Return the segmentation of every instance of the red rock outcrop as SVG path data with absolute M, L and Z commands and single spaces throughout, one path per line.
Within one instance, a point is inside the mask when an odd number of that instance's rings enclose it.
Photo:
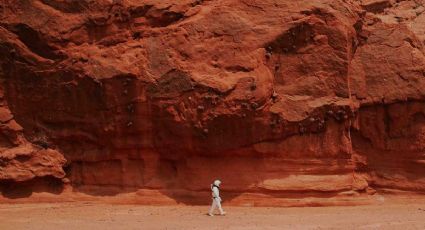
M 371 194 L 374 190 L 394 189 L 421 192 L 425 192 L 425 57 L 424 48 L 425 32 L 424 1 L 366 0 L 359 1 L 347 0 L 293 1 L 289 0 L 188 0 L 176 1 L 152 0 L 136 1 L 132 0 L 112 1 L 42 0 L 20 1 L 0 0 L 0 42 L 1 84 L 4 94 L 1 119 L 14 127 L 2 129 L 6 141 L 1 153 L 0 179 L 20 181 L 49 176 L 71 182 L 72 190 L 96 195 L 124 193 L 135 191 L 158 191 L 175 200 L 190 203 L 199 198 L 208 196 L 208 184 L 215 178 L 222 178 L 227 200 L 236 202 L 241 195 L 252 194 L 263 199 L 249 202 L 259 205 L 281 198 L 299 199 L 313 197 L 343 201 L 347 195 Z M 9 144 L 10 134 L 21 140 Z

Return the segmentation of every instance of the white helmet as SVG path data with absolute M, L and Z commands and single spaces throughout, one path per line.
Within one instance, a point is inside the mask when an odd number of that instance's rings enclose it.
M 219 187 L 221 183 L 221 181 L 220 180 L 216 180 L 212 183 L 216 186 Z

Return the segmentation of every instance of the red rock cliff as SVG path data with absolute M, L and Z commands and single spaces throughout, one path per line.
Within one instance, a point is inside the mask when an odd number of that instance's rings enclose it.
M 316 1 L 270 0 L 121 0 L 0 0 L 0 58 L 1 98 L 0 177 L 4 194 L 17 183 L 28 183 L 34 186 L 47 180 L 57 186 L 69 182 L 74 191 L 97 195 L 125 193 L 135 191 L 158 191 L 174 200 L 190 203 L 208 196 L 209 184 L 214 178 L 222 178 L 227 201 L 236 201 L 245 194 L 254 194 L 272 205 L 274 199 L 289 198 L 296 200 L 309 197 L 336 198 L 352 195 L 371 194 L 375 191 L 392 189 L 425 192 L 425 12 L 425 0 L 320 0 Z

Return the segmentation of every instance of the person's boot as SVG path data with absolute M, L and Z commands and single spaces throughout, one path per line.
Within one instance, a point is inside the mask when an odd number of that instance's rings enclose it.
M 220 213 L 221 216 L 225 216 L 226 214 L 226 212 L 222 211 L 224 212 Z
M 214 214 L 210 213 L 206 214 L 209 216 L 214 216 Z

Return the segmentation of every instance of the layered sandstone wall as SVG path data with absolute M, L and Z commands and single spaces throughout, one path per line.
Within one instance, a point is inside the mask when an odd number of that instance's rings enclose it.
M 229 202 L 247 193 L 267 196 L 268 203 L 275 198 L 339 197 L 356 194 L 373 194 L 375 190 L 392 189 L 425 192 L 425 52 L 425 1 L 365 0 L 276 1 L 272 0 L 218 0 L 146 1 L 0 0 L 0 51 L 2 99 L 1 108 L 2 136 L 0 156 L 0 180 L 4 181 L 3 192 L 15 182 L 25 181 L 56 180 L 55 186 L 69 183 L 73 190 L 94 195 L 115 194 L 146 190 L 158 191 L 173 199 L 188 203 L 199 194 L 207 194 L 212 178 L 222 178 Z

